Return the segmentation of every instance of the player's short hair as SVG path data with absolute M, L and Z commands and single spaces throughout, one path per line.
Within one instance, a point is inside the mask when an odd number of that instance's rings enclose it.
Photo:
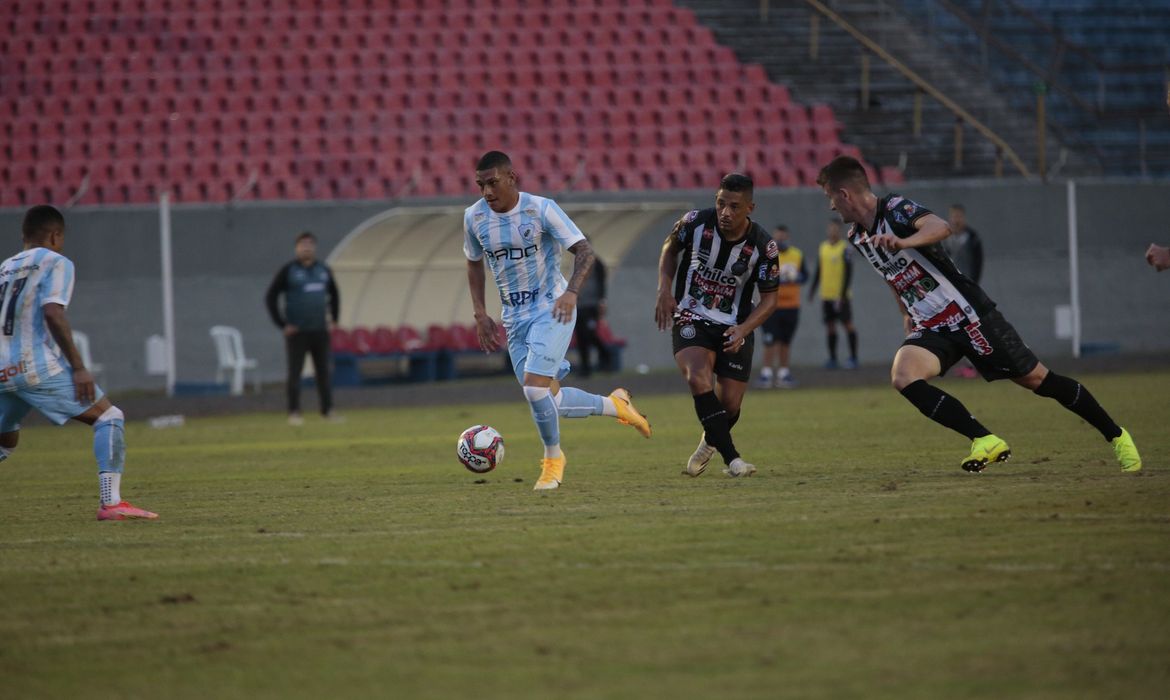
M 312 241 L 313 243 L 317 243 L 317 238 L 312 232 L 308 231 L 304 231 L 298 235 L 294 243 L 299 244 L 303 240 L 308 239 Z
M 754 191 L 754 183 L 750 176 L 742 173 L 733 172 L 728 174 L 723 177 L 720 183 L 720 189 L 725 191 L 734 192 L 742 192 L 750 201 Z
M 789 228 L 786 224 L 780 223 L 782 224 L 777 224 L 774 226 L 774 230 L 782 230 L 786 232 L 790 231 L 789 230 Z
M 512 162 L 507 154 L 500 151 L 489 151 L 482 156 L 476 163 L 476 171 L 484 171 L 494 169 L 510 169 L 512 166 Z
M 960 212 L 966 213 L 965 206 L 962 204 L 955 203 L 957 204 L 951 204 L 949 208 Z
M 821 187 L 828 185 L 830 189 L 836 190 L 844 186 L 855 185 L 863 186 L 866 190 L 870 188 L 870 184 L 864 166 L 855 158 L 848 156 L 837 156 L 820 170 L 816 182 Z
M 46 235 L 56 230 L 64 230 L 65 224 L 63 215 L 54 207 L 49 205 L 36 205 L 27 211 L 22 224 L 22 231 L 23 239 L 27 241 L 40 240 Z

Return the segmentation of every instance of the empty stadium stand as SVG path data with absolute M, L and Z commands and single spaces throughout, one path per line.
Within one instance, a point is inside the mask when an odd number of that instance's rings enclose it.
M 583 0 L 579 2 L 367 0 L 11 0 L 0 7 L 0 118 L 4 157 L 0 170 L 0 207 L 34 203 L 127 204 L 150 202 L 166 189 L 180 202 L 222 202 L 237 199 L 390 199 L 474 193 L 470 169 L 478 153 L 494 147 L 512 151 L 528 189 L 544 192 L 708 188 L 727 170 L 748 170 L 762 187 L 810 185 L 820 164 L 835 154 L 860 152 L 840 141 L 841 127 L 828 105 L 799 104 L 758 65 L 742 63 L 685 9 L 664 0 Z
M 983 0 L 895 0 L 902 12 L 924 18 L 923 28 L 939 44 L 964 55 L 978 56 L 988 78 L 1008 97 L 1016 110 L 1034 112 L 1036 83 L 1047 85 L 1047 114 L 1067 133 L 1074 133 L 1089 146 L 1106 174 L 1170 176 L 1170 132 L 1166 101 L 1170 55 L 1170 3 L 1106 0 L 1004 0 L 985 4 Z

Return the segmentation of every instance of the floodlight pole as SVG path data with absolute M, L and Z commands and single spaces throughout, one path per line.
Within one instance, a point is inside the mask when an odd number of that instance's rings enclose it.
M 168 397 L 173 396 L 176 382 L 173 278 L 171 236 L 170 192 L 162 192 L 159 202 L 160 224 L 161 273 L 164 337 L 166 348 L 166 392 Z
M 1079 287 L 1079 262 L 1076 189 L 1075 180 L 1069 179 L 1067 183 L 1068 233 L 1069 261 L 1072 353 L 1074 358 L 1081 358 L 1081 313 Z

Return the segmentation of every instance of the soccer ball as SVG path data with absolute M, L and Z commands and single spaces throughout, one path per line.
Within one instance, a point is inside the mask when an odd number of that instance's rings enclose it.
M 503 461 L 505 451 L 504 440 L 501 434 L 494 428 L 484 425 L 475 425 L 463 431 L 457 442 L 457 456 L 460 462 L 469 470 L 476 473 L 485 473 L 491 471 Z

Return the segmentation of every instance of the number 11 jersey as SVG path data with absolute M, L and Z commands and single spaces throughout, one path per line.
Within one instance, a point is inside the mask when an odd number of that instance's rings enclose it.
M 45 321 L 43 306 L 50 303 L 68 306 L 74 288 L 74 266 L 69 259 L 46 248 L 38 247 L 23 251 L 0 264 L 0 392 L 13 391 L 25 386 L 32 386 L 69 368 Z

